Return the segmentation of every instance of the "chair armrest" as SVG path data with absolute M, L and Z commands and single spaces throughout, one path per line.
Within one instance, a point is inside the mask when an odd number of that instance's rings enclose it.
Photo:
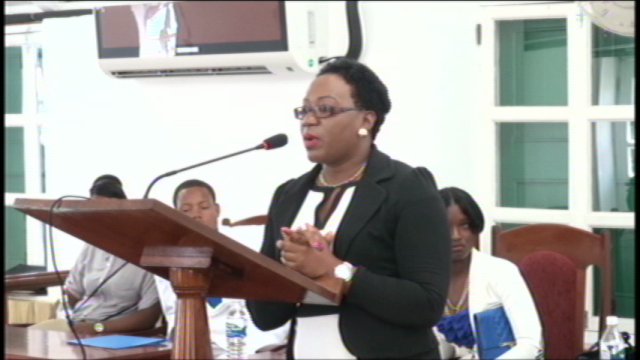
M 226 218 L 222 220 L 222 224 L 229 227 L 248 225 L 265 225 L 268 219 L 267 215 L 258 215 L 252 217 L 246 218 L 235 222 L 231 222 L 230 219 Z
M 18 290 L 32 290 L 55 286 L 60 286 L 60 280 L 56 274 L 56 272 L 42 272 L 38 273 L 33 273 L 13 275 L 5 275 L 5 292 L 8 292 Z M 69 270 L 59 271 L 63 282 L 65 281 L 69 274 Z

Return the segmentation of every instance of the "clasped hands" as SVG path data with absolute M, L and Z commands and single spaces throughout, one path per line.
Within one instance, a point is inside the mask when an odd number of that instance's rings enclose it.
M 306 224 L 304 228 L 293 229 L 284 227 L 280 229 L 284 240 L 276 241 L 276 245 L 281 251 L 281 262 L 286 266 L 301 273 L 310 278 L 316 280 L 325 280 L 335 278 L 333 274 L 333 269 L 343 261 L 334 256 L 331 250 L 335 235 L 332 231 L 324 235 L 314 225 Z

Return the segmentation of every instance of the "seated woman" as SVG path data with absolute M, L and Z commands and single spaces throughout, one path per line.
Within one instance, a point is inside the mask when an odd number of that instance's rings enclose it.
M 468 359 L 478 358 L 476 332 L 474 321 L 474 314 L 502 306 L 511 325 L 517 344 L 500 356 L 499 359 L 534 359 L 542 354 L 542 334 L 541 325 L 534 302 L 527 286 L 516 265 L 507 260 L 495 257 L 477 250 L 479 236 L 484 226 L 484 219 L 481 209 L 472 197 L 464 190 L 450 186 L 439 191 L 445 205 L 451 230 L 452 248 L 452 278 L 446 303 L 445 314 L 434 330 L 439 341 L 442 359 L 451 359 L 455 358 Z
M 87 334 L 125 333 L 152 329 L 161 317 L 161 308 L 153 276 L 152 274 L 107 252 L 90 245 L 86 244 L 70 271 L 63 290 L 67 297 L 73 327 L 78 333 Z M 95 180 L 90 190 L 91 199 L 102 199 L 107 198 L 126 199 L 120 180 L 112 175 L 102 175 Z M 32 328 L 70 331 L 67 319 L 53 319 L 33 325 Z

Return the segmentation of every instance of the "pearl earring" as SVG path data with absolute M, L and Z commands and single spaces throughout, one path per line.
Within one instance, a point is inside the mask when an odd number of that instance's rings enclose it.
M 365 128 L 360 128 L 357 132 L 360 137 L 366 137 L 369 133 L 367 129 Z

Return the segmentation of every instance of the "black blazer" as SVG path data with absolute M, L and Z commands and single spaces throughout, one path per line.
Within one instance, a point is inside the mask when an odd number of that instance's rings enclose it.
M 450 234 L 444 206 L 431 173 L 424 168 L 413 168 L 404 163 L 392 159 L 373 146 L 367 168 L 355 191 L 351 202 L 336 232 L 334 255 L 358 267 L 348 293 L 338 309 L 340 333 L 346 348 L 358 358 L 396 358 L 431 352 L 437 354 L 437 342 L 431 329 L 443 315 L 450 278 L 451 256 Z M 279 229 L 292 224 L 308 192 L 321 168 L 319 163 L 309 172 L 278 187 L 271 202 L 261 253 L 278 260 L 281 252 L 275 246 L 275 242 L 282 238 Z M 260 301 L 246 301 L 249 311 L 257 327 L 266 330 L 277 328 L 295 316 L 296 305 L 291 303 Z

